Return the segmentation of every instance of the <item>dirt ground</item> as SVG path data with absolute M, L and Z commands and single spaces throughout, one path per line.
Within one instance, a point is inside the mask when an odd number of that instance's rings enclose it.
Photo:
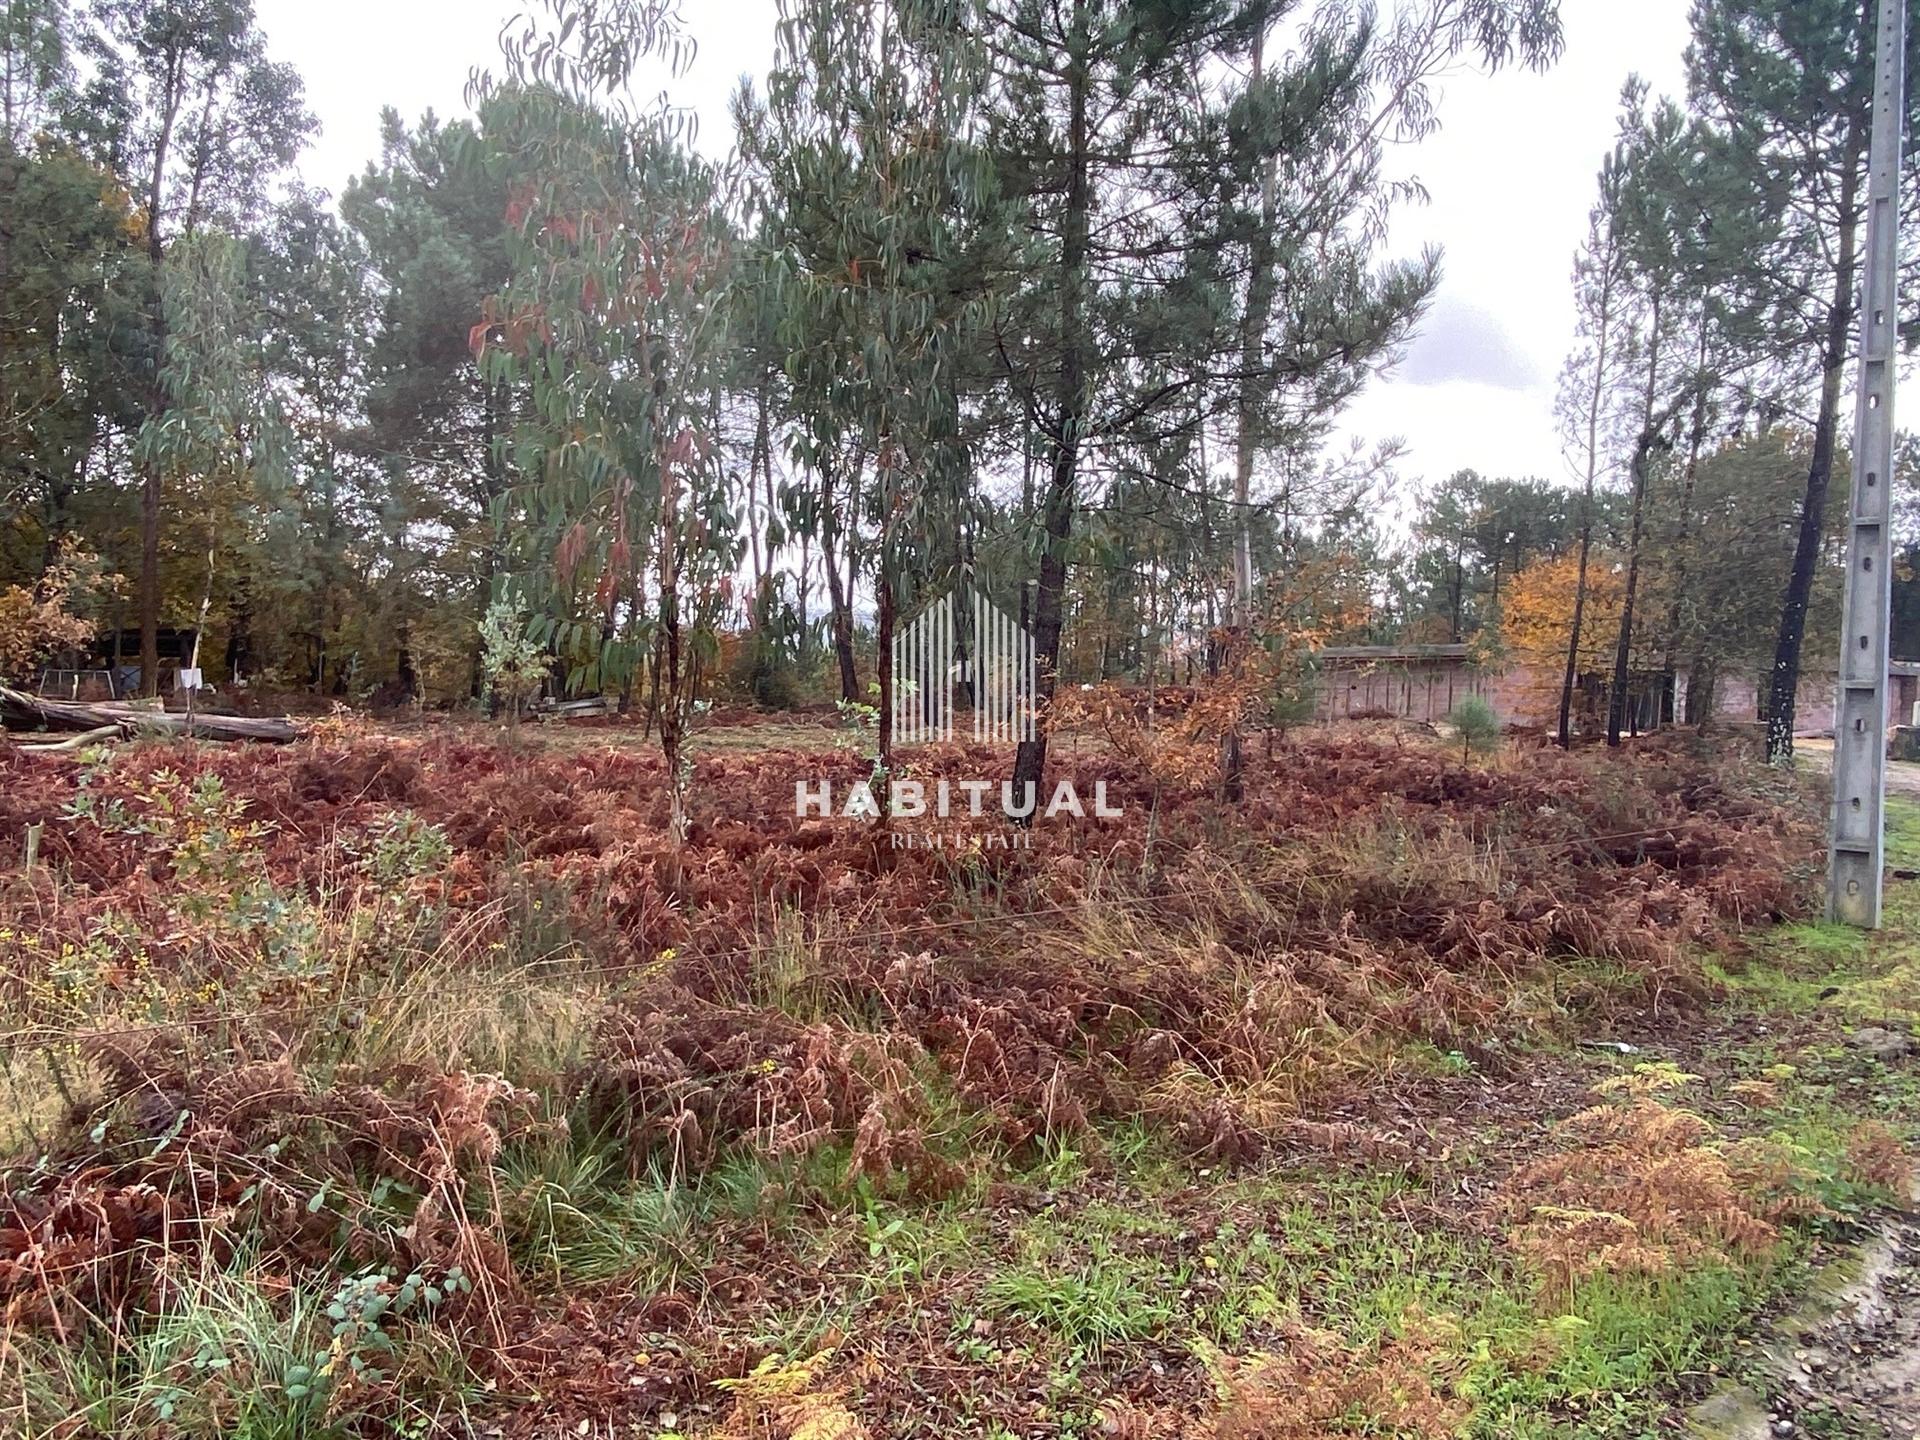
M 1920 1199 L 1920 1185 L 1915 1185 L 1907 1211 L 1890 1216 L 1853 1252 L 1814 1276 L 1803 1298 L 1763 1333 L 1747 1380 L 1728 1384 L 1693 1412 L 1690 1425 L 1705 1440 L 1772 1440 L 1791 1435 L 1845 1435 L 1905 1440 L 1920 1436 L 1920 1227 L 1910 1203 Z
M 1887 767 L 1887 784 L 1889 791 L 1909 795 L 1920 796 L 1920 762 L 1889 760 Z M 1795 739 L 1795 755 L 1804 757 L 1823 772 L 1832 770 L 1833 742 L 1830 738 L 1809 737 Z

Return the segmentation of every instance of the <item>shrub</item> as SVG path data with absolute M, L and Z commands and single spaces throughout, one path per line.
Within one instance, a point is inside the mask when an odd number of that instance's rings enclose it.
M 782 711 L 797 708 L 802 699 L 802 682 L 799 666 L 778 639 L 757 628 L 745 636 L 732 666 L 729 681 L 733 690 L 764 709 Z
M 37 585 L 30 589 L 12 585 L 0 591 L 0 680 L 28 682 L 38 667 L 59 652 L 85 645 L 95 635 L 95 623 L 81 612 L 94 607 L 101 596 L 110 595 L 122 584 L 118 576 L 103 575 L 99 559 L 70 538 L 62 542 Z
M 1598 1274 L 1662 1274 L 1727 1256 L 1763 1256 L 1777 1243 L 1783 1224 L 1824 1213 L 1808 1172 L 1784 1147 L 1766 1140 L 1719 1142 L 1706 1119 L 1656 1099 L 1656 1092 L 1688 1085 L 1696 1078 L 1655 1063 L 1594 1087 L 1601 1102 L 1571 1117 L 1558 1128 L 1563 1148 L 1518 1170 L 1507 1184 L 1504 1204 L 1511 1226 L 1509 1240 L 1551 1294 L 1565 1295 L 1579 1279 Z
M 1221 1404 L 1206 1433 L 1216 1440 L 1316 1440 L 1336 1434 L 1389 1434 L 1411 1440 L 1441 1440 L 1459 1434 L 1471 1407 L 1453 1392 L 1453 1365 L 1448 1356 L 1458 1339 L 1449 1320 L 1410 1313 L 1405 1335 L 1383 1335 L 1366 1344 L 1354 1344 L 1350 1338 L 1296 1324 L 1287 1328 L 1286 1349 L 1245 1358 L 1206 1356 Z
M 1481 696 L 1468 696 L 1457 704 L 1448 719 L 1463 747 L 1463 758 L 1473 753 L 1490 753 L 1499 747 L 1501 724 L 1491 705 Z
M 544 649 L 528 636 L 524 612 L 515 603 L 503 600 L 490 604 L 479 626 L 483 650 L 483 665 L 490 688 L 509 704 L 511 720 L 516 723 L 523 704 L 538 694 L 546 676 L 548 658 Z

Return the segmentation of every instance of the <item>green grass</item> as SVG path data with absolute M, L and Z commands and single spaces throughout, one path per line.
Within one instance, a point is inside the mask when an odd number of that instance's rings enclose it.
M 1747 1269 L 1711 1263 L 1666 1277 L 1602 1278 L 1584 1282 L 1559 1305 L 1550 1305 L 1494 1235 L 1433 1223 L 1420 1187 L 1396 1172 L 1351 1175 L 1264 1170 L 1206 1181 L 1189 1169 L 1184 1208 L 1171 1213 L 1138 1189 L 1036 1216 L 1016 1226 L 991 1254 L 978 1255 L 978 1314 L 1031 1326 L 1052 1349 L 1057 1367 L 1087 1388 L 1086 1367 L 1146 1338 L 1190 1353 L 1246 1355 L 1285 1348 L 1285 1325 L 1296 1321 L 1333 1334 L 1353 1350 L 1438 1323 L 1451 1328 L 1457 1388 L 1476 1405 L 1468 1434 L 1488 1440 L 1626 1440 L 1655 1432 L 1677 1389 L 1698 1387 L 1737 1352 L 1735 1337 L 1798 1271 L 1793 1247 Z M 1007 1339 L 1001 1327 L 987 1340 L 969 1339 L 973 1311 L 961 1312 L 955 1349 L 975 1363 L 993 1364 Z M 1198 1216 L 1220 1217 L 1193 1234 Z
M 78 1344 L 60 1344 L 54 1336 L 34 1337 L 15 1348 L 9 1367 L 8 1431 L 26 1440 L 163 1435 L 223 1436 L 230 1440 L 343 1440 L 366 1433 L 377 1406 L 379 1433 L 405 1437 L 464 1428 L 464 1409 L 478 1389 L 455 1343 L 427 1323 L 412 1323 L 394 1310 L 381 1321 L 359 1326 L 343 1344 L 337 1291 L 297 1285 L 282 1295 L 260 1283 L 259 1258 L 242 1250 L 225 1265 L 179 1275 L 163 1309 L 144 1326 L 110 1344 L 97 1334 Z M 403 1382 L 395 1391 L 382 1384 L 390 1378 Z
M 1023 1318 L 1063 1342 L 1072 1358 L 1098 1358 L 1113 1345 L 1164 1335 L 1177 1315 L 1170 1297 L 1185 1283 L 1185 1274 L 1135 1256 L 1123 1255 L 1102 1246 L 1093 1246 L 1079 1263 L 1062 1268 L 1035 1255 L 1003 1266 L 988 1278 L 982 1292 L 982 1306 L 988 1314 Z
M 616 1147 L 603 1143 L 578 1143 L 566 1136 L 508 1148 L 497 1168 L 501 1226 L 521 1272 L 544 1280 L 556 1290 L 575 1284 L 626 1278 L 667 1290 L 701 1265 L 700 1225 L 713 1205 L 712 1195 L 653 1170 L 636 1179 L 622 1175 Z
M 1909 796 L 1890 793 L 1886 798 L 1885 861 L 1892 868 L 1920 870 L 1920 802 Z
M 1893 880 L 1887 888 L 1881 929 L 1869 933 L 1821 920 L 1783 925 L 1755 942 L 1752 953 L 1731 964 L 1709 960 L 1708 971 L 1728 986 L 1737 1001 L 1752 1009 L 1801 1017 L 1819 1010 L 1849 1023 L 1920 1022 L 1920 883 Z M 1907 797 L 1889 796 L 1887 806 L 1886 858 L 1890 868 L 1920 870 L 1920 804 Z
M 1786 1273 L 1776 1269 L 1741 1269 L 1713 1263 L 1661 1278 L 1600 1278 L 1583 1283 L 1560 1314 L 1539 1318 L 1515 1291 L 1492 1291 L 1476 1317 L 1475 1361 L 1465 1387 L 1478 1404 L 1469 1434 L 1489 1440 L 1532 1440 L 1551 1436 L 1574 1440 L 1636 1440 L 1658 1432 L 1676 1386 L 1703 1387 L 1736 1353 L 1735 1338 L 1752 1320 Z

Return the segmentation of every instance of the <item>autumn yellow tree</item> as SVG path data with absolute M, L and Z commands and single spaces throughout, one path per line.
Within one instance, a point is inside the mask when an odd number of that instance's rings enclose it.
M 61 539 L 38 584 L 32 587 L 13 585 L 0 590 L 0 681 L 30 683 L 39 667 L 63 651 L 85 646 L 96 633 L 95 613 L 122 585 L 118 575 L 104 575 L 98 557 L 84 550 L 74 538 Z
M 1531 718 L 1551 720 L 1557 710 L 1560 680 L 1566 657 L 1578 577 L 1578 556 L 1576 552 L 1538 559 L 1515 575 L 1503 602 L 1500 637 L 1507 656 L 1526 681 L 1525 705 Z M 1603 715 L 1607 684 L 1625 591 L 1625 557 L 1596 548 L 1589 563 L 1586 603 L 1576 660 L 1575 710 L 1582 715 Z M 1660 662 L 1651 628 L 1636 622 L 1631 661 L 1634 673 Z

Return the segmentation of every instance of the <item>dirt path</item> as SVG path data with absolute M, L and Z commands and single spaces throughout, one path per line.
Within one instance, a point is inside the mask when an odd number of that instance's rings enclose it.
M 1887 784 L 1889 791 L 1911 795 L 1920 796 L 1920 762 L 1890 761 L 1887 767 Z M 1804 757 L 1823 771 L 1832 769 L 1833 741 L 1827 738 L 1804 738 L 1795 739 L 1795 755 Z
M 1864 1440 L 1920 1440 L 1920 1210 L 1912 1207 L 1887 1223 L 1851 1262 L 1841 1262 L 1817 1277 L 1801 1304 L 1781 1322 L 1765 1345 L 1760 1374 L 1747 1383 L 1724 1388 L 1695 1411 L 1692 1429 L 1707 1440 L 1772 1440 L 1796 1436 L 1844 1436 Z M 1912 1193 L 1920 1200 L 1920 1181 Z

